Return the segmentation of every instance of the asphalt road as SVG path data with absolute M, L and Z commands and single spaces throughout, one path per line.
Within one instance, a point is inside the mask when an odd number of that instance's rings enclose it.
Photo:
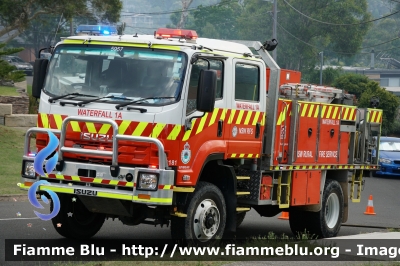
M 371 232 L 386 231 L 384 228 L 400 228 L 400 216 L 398 209 L 400 198 L 398 191 L 400 184 L 400 179 L 390 178 L 366 178 L 366 182 L 362 194 L 362 199 L 360 203 L 350 203 L 349 221 L 341 228 L 339 236 L 352 235 Z M 60 239 L 61 242 L 63 238 L 58 235 L 52 225 L 51 221 L 44 221 L 37 219 L 33 212 L 34 208 L 29 202 L 20 201 L 16 199 L 16 201 L 0 201 L 0 266 L 4 260 L 4 239 Z M 95 237 L 97 239 L 170 239 L 170 233 L 169 228 L 163 228 L 146 225 L 141 225 L 133 227 L 124 225 L 119 221 L 107 220 L 102 228 Z M 237 234 L 238 238 L 265 236 L 271 231 L 277 235 L 285 234 L 292 238 L 288 220 L 284 220 L 278 219 L 279 215 L 270 218 L 260 217 L 257 212 L 252 210 L 247 215 Z M 373 202 L 376 215 L 364 215 L 369 195 L 373 195 Z M 49 210 L 39 210 L 43 213 L 49 212 Z

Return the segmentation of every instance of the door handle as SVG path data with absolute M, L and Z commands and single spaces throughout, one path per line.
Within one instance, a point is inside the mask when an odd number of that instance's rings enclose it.
M 219 120 L 218 123 L 217 137 L 221 137 L 222 136 L 223 128 L 223 120 Z

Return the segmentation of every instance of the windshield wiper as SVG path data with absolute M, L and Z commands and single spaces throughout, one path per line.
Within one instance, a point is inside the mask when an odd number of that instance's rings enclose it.
M 71 93 L 63 95 L 60 96 L 52 97 L 48 99 L 49 103 L 53 103 L 56 100 L 64 98 L 70 96 L 78 96 L 91 97 L 95 97 L 97 96 L 83 94 L 77 93 Z
M 126 98 L 124 97 L 112 95 L 107 96 L 101 97 L 100 97 L 93 99 L 88 100 L 79 102 L 75 104 L 81 107 L 85 104 L 96 101 L 102 99 L 110 98 L 113 99 L 122 99 L 126 100 Z
M 128 105 L 141 102 L 145 100 L 154 99 L 171 99 L 171 98 L 175 99 L 175 97 L 171 96 L 169 97 L 151 97 L 143 98 L 136 100 L 121 104 L 116 105 L 115 108 L 118 110 L 120 110 L 120 108 Z

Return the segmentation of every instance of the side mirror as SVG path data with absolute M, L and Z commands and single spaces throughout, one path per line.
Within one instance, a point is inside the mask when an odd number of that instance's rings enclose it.
M 40 98 L 41 91 L 43 88 L 44 83 L 46 75 L 48 63 L 50 61 L 47 59 L 36 59 L 34 64 L 33 71 L 34 75 L 33 73 L 32 92 L 32 96 L 36 98 Z
M 211 112 L 214 110 L 215 100 L 215 95 L 217 84 L 217 72 L 214 70 L 201 70 L 199 80 L 197 95 L 197 105 L 196 109 L 199 111 L 206 112 Z

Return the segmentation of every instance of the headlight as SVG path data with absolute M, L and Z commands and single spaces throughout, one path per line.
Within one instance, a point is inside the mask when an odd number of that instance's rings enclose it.
M 137 189 L 140 190 L 150 190 L 154 191 L 157 190 L 158 184 L 158 174 L 148 173 L 141 173 L 139 172 L 138 178 Z
M 36 177 L 36 173 L 34 167 L 34 163 L 31 161 L 24 161 L 23 166 L 22 172 L 22 176 L 26 178 L 30 178 L 35 179 Z
M 388 164 L 392 163 L 392 160 L 384 158 L 380 158 L 379 161 L 379 162 L 383 163 L 387 163 Z

